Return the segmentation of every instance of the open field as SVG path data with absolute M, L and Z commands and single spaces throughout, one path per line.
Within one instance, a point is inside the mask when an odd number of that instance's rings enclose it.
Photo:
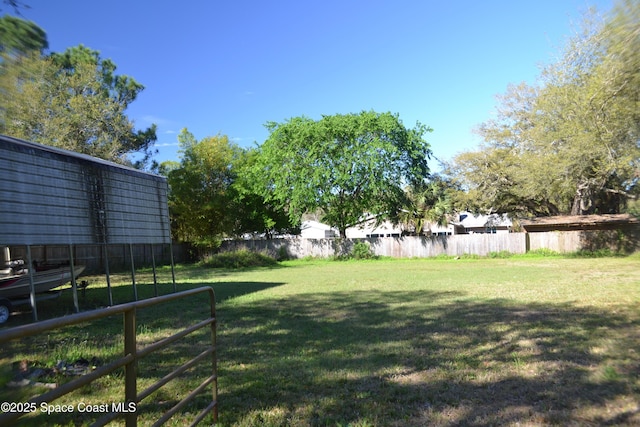
M 625 425 L 640 425 L 640 255 L 622 258 L 515 257 L 504 259 L 333 261 L 294 261 L 275 267 L 235 271 L 180 267 L 176 274 L 180 289 L 206 285 L 214 286 L 218 300 L 220 426 L 354 426 Z M 121 318 L 14 343 L 0 353 L 0 400 L 25 400 L 36 391 L 31 387 L 10 390 L 11 366 L 15 360 L 33 360 L 45 365 L 79 357 L 107 360 L 121 351 Z M 141 342 L 150 342 L 168 334 L 175 326 L 190 324 L 207 311 L 207 305 L 190 300 L 181 305 L 146 310 L 137 317 Z M 199 382 L 206 373 L 195 370 L 139 407 L 144 426 Z M 207 337 L 197 334 L 186 344 L 141 364 L 140 387 L 163 376 L 170 361 L 192 357 Z M 122 401 L 122 376 L 114 376 L 87 387 L 73 398 L 98 403 Z M 81 425 L 89 421 L 76 413 L 68 424 L 56 417 L 39 415 L 26 419 L 23 425 Z M 115 303 L 132 300 L 130 279 L 125 275 L 113 279 Z M 104 289 L 93 283 L 80 303 L 86 309 L 106 302 Z M 40 312 L 63 314 L 71 309 L 70 295 L 63 295 L 59 301 L 41 302 Z M 8 327 L 31 320 L 29 312 L 10 319 Z M 141 297 L 153 296 L 152 285 L 138 285 Z M 150 274 L 138 273 L 138 283 L 150 283 Z M 196 415 L 198 408 L 188 408 L 184 418 Z M 171 286 L 163 283 L 160 294 L 169 293 Z M 178 417 L 170 425 L 184 425 Z M 170 276 L 163 270 L 161 282 Z

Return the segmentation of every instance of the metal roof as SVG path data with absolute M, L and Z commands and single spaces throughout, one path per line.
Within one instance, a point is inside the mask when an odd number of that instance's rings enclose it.
M 640 220 L 632 215 L 626 214 L 602 214 L 598 215 L 576 215 L 541 217 L 525 220 L 520 220 L 520 223 L 526 231 L 538 231 L 576 229 L 574 230 L 595 229 L 609 229 L 629 225 L 636 225 L 640 224 Z
M 81 163 L 86 162 L 98 167 L 113 168 L 124 174 L 143 175 L 148 179 L 153 179 L 166 181 L 165 177 L 106 160 L 69 150 L 28 141 L 4 135 L 0 135 L 0 144 L 3 148 L 28 153 L 36 153 L 40 156 L 47 156 L 63 158 L 67 161 L 75 161 Z

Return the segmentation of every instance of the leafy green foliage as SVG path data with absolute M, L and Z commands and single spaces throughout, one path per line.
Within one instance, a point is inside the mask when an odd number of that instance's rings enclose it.
M 399 210 L 404 200 L 403 188 L 408 184 L 421 183 L 429 173 L 427 162 L 431 152 L 422 135 L 431 129 L 418 123 L 414 129 L 407 129 L 395 114 L 370 112 L 355 114 L 324 116 L 317 121 L 304 117 L 295 117 L 283 123 L 268 123 L 269 137 L 261 147 L 259 160 L 254 170 L 263 185 L 262 190 L 267 200 L 275 202 L 286 208 L 292 222 L 298 223 L 302 214 L 320 210 L 323 214 L 323 221 L 337 228 L 343 238 L 346 228 L 358 222 L 365 213 L 385 214 Z
M 353 246 L 352 251 L 351 249 L 350 257 L 354 259 L 371 259 L 376 257 L 370 245 L 366 242 L 356 242 Z
M 455 187 L 454 183 L 439 175 L 432 175 L 427 183 L 411 187 L 406 190 L 407 196 L 406 203 L 398 216 L 398 220 L 404 224 L 407 230 L 412 230 L 413 234 L 420 235 L 427 230 L 432 224 L 444 226 L 448 223 L 448 218 L 453 213 L 456 194 L 461 191 Z
M 15 17 L 7 15 L 0 18 L 0 53 L 13 57 L 17 55 L 22 56 L 35 51 L 41 53 L 48 48 L 48 43 L 45 31 L 34 23 Z
M 491 252 L 489 253 L 487 257 L 489 258 L 496 259 L 500 259 L 511 258 L 514 254 L 508 251 L 504 250 L 503 251 Z
M 264 201 L 262 196 L 253 191 L 254 185 L 250 172 L 255 160 L 255 151 L 243 149 L 229 141 L 228 136 L 218 135 L 198 141 L 186 128 L 179 135 L 181 162 L 164 162 L 159 169 L 168 179 L 170 189 L 169 204 L 175 238 L 203 247 L 217 247 L 223 237 L 241 235 L 245 233 L 263 233 L 269 237 L 274 231 L 289 230 L 288 218 L 283 211 Z
M 43 57 L 37 51 L 15 58 L 3 54 L 2 72 L 0 76 L 0 132 L 31 141 L 58 147 L 141 168 L 157 166 L 150 159 L 156 151 L 152 148 L 157 138 L 155 125 L 143 130 L 135 130 L 133 122 L 126 114 L 126 110 L 144 87 L 131 77 L 115 74 L 116 66 L 112 61 L 100 58 L 99 52 L 80 46 L 68 49 L 62 53 L 53 53 L 48 57 Z M 132 155 L 139 158 L 134 161 Z
M 181 159 L 180 164 L 164 164 L 161 170 L 166 173 L 170 189 L 169 198 L 169 206 L 172 218 L 172 224 L 175 237 L 183 241 L 189 241 L 199 246 L 210 247 L 217 246 L 224 233 L 232 227 L 228 209 L 230 201 L 229 188 L 234 178 L 234 174 L 231 167 L 235 157 L 239 155 L 240 148 L 230 142 L 226 136 L 219 135 L 198 141 L 187 129 L 183 129 L 179 136 Z
M 460 154 L 455 160 L 451 171 L 469 190 L 469 197 L 480 209 L 501 212 L 513 212 L 525 215 L 587 214 L 592 213 L 617 213 L 625 209 L 628 201 L 638 197 L 640 169 L 640 111 L 637 107 L 640 100 L 637 66 L 640 62 L 640 38 L 637 29 L 640 24 L 640 5 L 636 2 L 622 2 L 604 24 L 587 21 L 578 35 L 569 42 L 560 60 L 544 69 L 541 77 L 542 85 L 536 87 L 523 84 L 510 86 L 506 94 L 500 97 L 497 118 L 481 125 L 478 130 L 486 143 L 479 151 Z
M 260 182 L 254 171 L 258 160 L 259 150 L 250 148 L 243 150 L 240 156 L 236 157 L 233 167 L 236 176 L 231 186 L 233 201 L 233 210 L 232 214 L 234 222 L 231 234 L 238 236 L 244 234 L 261 234 L 270 239 L 276 233 L 285 234 L 298 232 L 297 228 L 292 225 L 287 214 L 284 209 L 271 201 L 267 201 L 261 193 Z
M 365 241 L 353 241 L 339 239 L 336 241 L 335 254 L 328 259 L 335 261 L 360 260 L 378 259 L 379 257 L 374 252 L 369 243 Z

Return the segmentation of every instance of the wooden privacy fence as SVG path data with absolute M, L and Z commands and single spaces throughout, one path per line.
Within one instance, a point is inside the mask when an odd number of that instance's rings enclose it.
M 211 374 L 195 389 L 170 409 L 152 425 L 161 426 L 210 385 L 212 389 L 212 400 L 200 413 L 191 425 L 196 425 L 211 413 L 216 423 L 218 414 L 215 297 L 212 287 L 202 287 L 172 294 L 49 320 L 5 330 L 0 333 L 0 349 L 9 341 L 43 333 L 68 326 L 116 315 L 124 315 L 124 347 L 123 356 L 73 380 L 25 402 L 4 402 L 0 416 L 0 426 L 10 425 L 27 413 L 40 411 L 51 402 L 119 369 L 124 368 L 124 392 L 125 402 L 111 403 L 97 420 L 90 426 L 103 426 L 119 417 L 124 417 L 126 426 L 132 427 L 137 425 L 138 408 L 141 401 L 200 362 L 208 359 L 211 364 Z M 210 313 L 209 317 L 187 328 L 143 348 L 138 348 L 136 337 L 136 309 L 170 302 L 200 293 L 207 293 L 209 297 Z M 211 345 L 205 350 L 139 393 L 137 389 L 138 361 L 142 358 L 163 348 L 200 329 L 208 326 L 211 331 Z
M 622 235 L 615 230 L 605 230 L 601 231 L 561 231 L 526 233 L 469 234 L 445 236 L 421 237 L 412 236 L 359 239 L 315 239 L 293 238 L 262 240 L 228 240 L 223 242 L 220 251 L 244 249 L 255 251 L 265 251 L 276 257 L 303 258 L 308 256 L 323 258 L 348 253 L 356 242 L 367 242 L 375 255 L 404 258 L 419 257 L 433 257 L 441 255 L 455 256 L 470 255 L 486 256 L 492 253 L 505 252 L 520 254 L 533 250 L 547 249 L 556 252 L 573 252 L 581 250 L 589 250 L 608 249 L 629 252 L 640 249 L 639 239 L 631 234 Z
M 514 253 L 525 253 L 525 233 L 505 233 L 503 234 L 482 234 L 424 237 L 407 236 L 403 237 L 390 237 L 359 239 L 306 239 L 300 238 L 261 240 L 229 240 L 222 243 L 221 251 L 244 249 L 259 251 L 266 251 L 276 256 L 296 258 L 303 258 L 309 256 L 323 258 L 348 253 L 356 242 L 368 242 L 375 255 L 403 258 L 420 257 L 432 257 L 440 255 L 449 255 L 454 256 L 466 254 L 486 255 L 492 252 L 508 251 Z

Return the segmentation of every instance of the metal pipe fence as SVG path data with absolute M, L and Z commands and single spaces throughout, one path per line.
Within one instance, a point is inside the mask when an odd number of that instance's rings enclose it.
M 124 368 L 124 404 L 112 409 L 94 422 L 92 426 L 102 426 L 124 415 L 126 427 L 137 426 L 137 405 L 154 392 L 198 363 L 210 358 L 211 374 L 194 390 L 166 412 L 153 426 L 162 425 L 210 385 L 212 389 L 212 400 L 198 415 L 192 426 L 196 425 L 211 412 L 215 423 L 218 417 L 217 365 L 216 348 L 216 327 L 215 296 L 212 287 L 202 287 L 176 293 L 76 314 L 13 328 L 0 332 L 0 347 L 10 341 L 44 333 L 65 327 L 121 314 L 124 319 L 124 352 L 123 356 L 86 374 L 31 399 L 21 406 L 26 409 L 39 407 L 43 402 L 49 403 L 119 369 Z M 136 313 L 138 309 L 170 302 L 200 293 L 207 293 L 209 297 L 210 313 L 209 317 L 168 337 L 142 348 L 138 348 L 136 336 Z M 211 344 L 206 350 L 180 366 L 141 392 L 137 391 L 138 363 L 140 359 L 165 347 L 196 331 L 208 327 L 211 331 Z M 10 425 L 27 412 L 14 411 L 0 414 L 0 425 Z

